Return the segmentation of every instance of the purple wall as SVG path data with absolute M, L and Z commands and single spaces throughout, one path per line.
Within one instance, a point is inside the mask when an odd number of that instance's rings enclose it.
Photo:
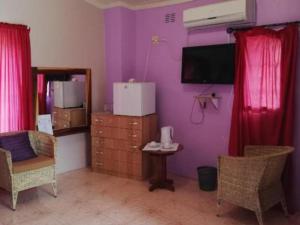
M 196 167 L 200 165 L 216 165 L 217 156 L 221 154 L 227 154 L 233 95 L 233 85 L 193 85 L 181 84 L 180 80 L 181 60 L 181 49 L 185 46 L 214 44 L 230 42 L 233 38 L 226 34 L 225 29 L 218 29 L 198 31 L 188 34 L 182 23 L 182 10 L 194 6 L 198 6 L 211 2 L 217 2 L 210 0 L 197 0 L 190 3 L 182 4 L 166 7 L 136 11 L 126 11 L 132 15 L 126 15 L 127 22 L 118 20 L 120 15 L 125 19 L 124 15 L 120 11 L 126 10 L 118 8 L 110 9 L 105 15 L 106 33 L 106 45 L 110 47 L 106 49 L 107 65 L 107 80 L 108 92 L 107 101 L 111 100 L 112 81 L 125 80 L 133 74 L 139 80 L 143 80 L 147 55 L 150 55 L 147 70 L 147 81 L 155 81 L 157 86 L 157 110 L 160 122 L 160 126 L 171 125 L 175 128 L 175 141 L 182 143 L 185 150 L 169 159 L 169 170 L 177 174 L 196 178 Z M 258 24 L 264 24 L 300 20 L 300 0 L 257 0 Z M 206 90 L 210 93 L 214 92 L 221 97 L 220 107 L 217 111 L 210 106 L 205 110 L 205 119 L 203 125 L 195 125 L 190 122 L 190 115 L 194 96 Z M 125 63 L 131 63 L 128 70 L 115 73 L 114 70 L 120 70 L 114 62 L 120 60 L 120 45 L 127 46 L 126 51 L 121 54 Z M 164 14 L 176 12 L 176 23 L 164 23 Z M 151 35 L 157 35 L 166 40 L 156 46 L 151 47 Z M 293 179 L 295 190 L 300 188 L 300 173 Z M 124 33 L 127 28 L 127 40 L 120 40 L 114 36 L 119 35 L 120 30 Z M 201 115 L 197 107 L 194 114 L 195 120 L 200 119 Z M 294 159 L 300 158 L 300 150 L 294 154 Z M 300 210 L 300 196 L 298 192 L 297 206 Z M 295 164 L 294 172 L 300 169 L 300 164 Z M 298 115 L 300 115 L 300 104 L 297 100 Z M 296 140 L 296 146 L 300 146 L 300 140 Z M 298 135 L 300 132 L 300 127 L 296 128 Z M 119 30 L 114 32 L 119 26 L 123 26 Z M 137 43 L 132 46 L 132 39 Z M 297 94 L 300 100 L 300 90 Z M 131 70 L 134 65 L 136 70 Z M 300 86 L 300 78 L 297 82 Z M 116 13 L 116 17 L 111 16 Z
M 135 59 L 136 45 L 136 28 L 135 24 L 136 20 L 135 12 L 131 11 L 133 10 L 123 9 L 122 14 L 122 36 L 123 34 L 122 41 L 122 60 L 123 58 L 122 65 L 122 77 L 124 81 L 128 81 L 128 79 L 133 78 L 135 78 L 135 63 L 136 57 Z
M 183 27 L 182 20 L 182 9 L 190 6 L 190 4 L 179 5 L 149 10 L 142 10 L 137 12 L 137 31 L 136 74 L 142 81 L 143 77 L 146 58 L 149 53 L 149 45 L 152 35 L 158 35 L 167 41 L 152 47 L 150 57 L 146 81 L 154 81 L 157 86 L 157 106 L 160 123 L 160 126 L 170 125 L 174 127 L 175 133 L 175 140 L 184 145 L 184 150 L 173 157 L 169 158 L 169 170 L 177 174 L 195 178 L 197 165 L 216 165 L 217 156 L 221 154 L 226 154 L 228 142 L 228 133 L 230 126 L 233 90 L 232 85 L 215 85 L 208 92 L 215 92 L 222 97 L 221 105 L 218 111 L 209 106 L 205 113 L 205 119 L 203 125 L 195 125 L 190 122 L 190 114 L 192 109 L 193 97 L 211 86 L 207 85 L 193 85 L 181 84 L 180 78 L 181 70 L 181 53 L 182 47 L 190 45 L 201 45 L 227 42 L 227 34 L 223 31 L 203 31 L 187 35 L 187 30 Z M 175 23 L 164 23 L 164 18 L 165 14 L 175 12 L 177 17 Z M 198 121 L 202 118 L 197 106 L 194 115 L 194 120 Z
M 105 23 L 105 43 L 106 65 L 106 81 L 107 85 L 106 92 L 106 98 L 105 96 L 106 103 L 111 104 L 112 102 L 112 86 L 113 82 L 127 81 L 129 78 L 134 77 L 135 69 L 136 29 L 135 23 L 136 19 L 135 12 L 131 10 L 123 8 L 116 8 L 110 9 L 104 11 Z

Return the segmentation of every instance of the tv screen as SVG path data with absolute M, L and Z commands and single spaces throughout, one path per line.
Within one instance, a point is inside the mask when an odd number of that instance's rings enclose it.
M 222 44 L 220 45 L 201 46 L 195 47 L 187 47 L 183 48 L 182 63 L 182 72 L 181 79 L 182 83 L 189 83 L 212 84 L 234 84 L 235 60 L 235 44 Z

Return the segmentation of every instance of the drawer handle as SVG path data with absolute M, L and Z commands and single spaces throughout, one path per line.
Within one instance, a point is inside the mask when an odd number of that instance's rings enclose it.
M 101 152 L 96 152 L 96 154 L 100 154 L 103 155 L 103 154 L 102 150 Z
M 96 163 L 97 166 L 103 166 L 103 163 Z
M 140 123 L 136 122 L 131 122 L 128 124 L 133 125 L 138 125 Z
M 135 134 L 133 134 L 132 137 L 134 137 L 134 138 L 138 136 Z
M 99 131 L 96 133 L 101 134 L 103 133 L 103 131 Z
M 138 146 L 131 146 L 131 148 L 136 149 L 138 149 Z
M 102 123 L 104 121 L 102 119 L 98 120 L 100 119 L 97 119 L 94 121 Z
M 104 144 L 104 141 L 96 141 L 96 144 Z

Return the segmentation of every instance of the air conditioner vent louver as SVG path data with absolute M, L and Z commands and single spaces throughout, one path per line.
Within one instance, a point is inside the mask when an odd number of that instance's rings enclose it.
M 165 23 L 172 23 L 176 22 L 176 13 L 167 13 L 165 16 Z
M 233 0 L 211 4 L 189 9 L 185 10 L 183 13 L 183 20 L 185 28 L 191 28 L 223 26 L 229 25 L 233 26 L 246 25 L 254 25 L 256 21 L 256 4 L 255 0 Z

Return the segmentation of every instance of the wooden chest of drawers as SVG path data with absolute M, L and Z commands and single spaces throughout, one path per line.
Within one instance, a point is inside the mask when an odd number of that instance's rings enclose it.
M 62 129 L 74 127 L 86 126 L 86 109 L 84 108 L 65 108 L 53 107 L 53 123 L 54 129 Z
M 146 179 L 150 174 L 150 161 L 147 154 L 143 154 L 141 150 L 140 150 L 143 145 L 155 139 L 157 128 L 157 116 L 154 114 L 142 117 L 120 116 L 102 113 L 92 113 L 91 139 L 92 141 L 92 167 L 94 171 L 106 173 L 113 175 L 139 179 Z

